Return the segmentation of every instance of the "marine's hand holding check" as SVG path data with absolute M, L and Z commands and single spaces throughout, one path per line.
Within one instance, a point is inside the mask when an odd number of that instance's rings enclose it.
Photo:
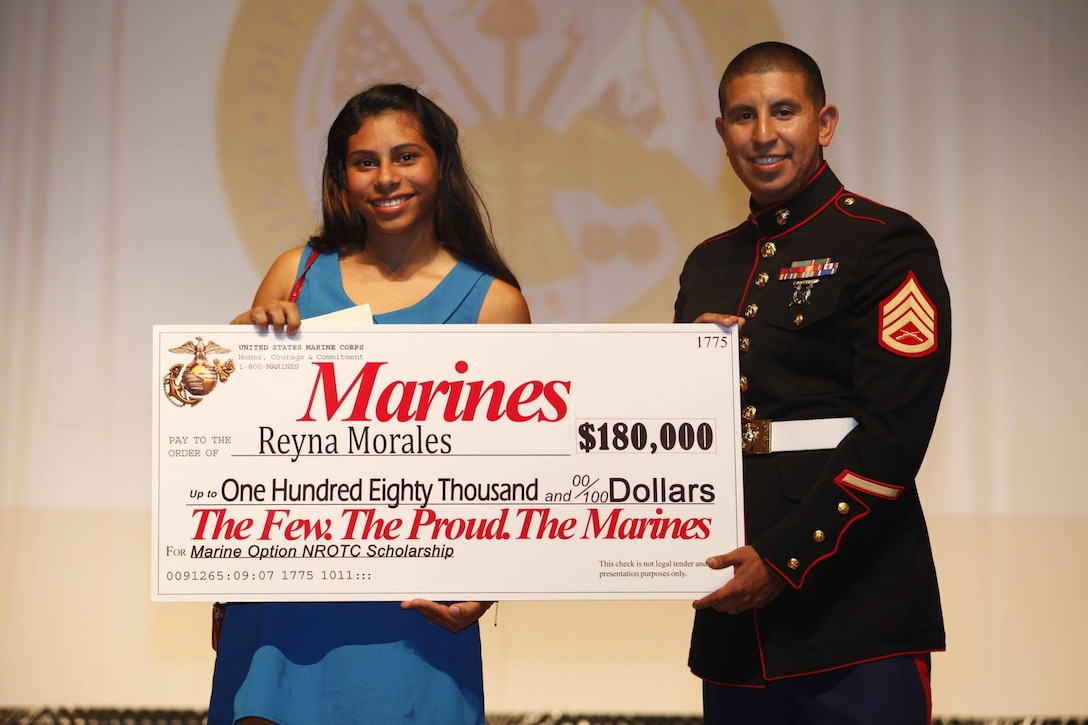
M 743 326 L 745 319 L 736 315 L 720 313 L 703 312 L 692 322 L 697 323 L 712 323 L 717 324 L 723 327 L 729 327 L 734 325 Z
M 712 569 L 734 568 L 734 577 L 720 588 L 693 603 L 695 609 L 712 608 L 719 613 L 736 614 L 764 607 L 782 593 L 786 587 L 786 582 L 767 567 L 753 547 L 744 546 L 728 553 L 708 558 L 706 564 Z

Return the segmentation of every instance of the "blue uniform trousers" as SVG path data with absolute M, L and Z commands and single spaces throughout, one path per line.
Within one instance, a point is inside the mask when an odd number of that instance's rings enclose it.
M 771 681 L 764 687 L 732 687 L 703 682 L 704 719 L 705 725 L 929 725 L 931 716 L 930 654 L 898 656 L 820 673 Z

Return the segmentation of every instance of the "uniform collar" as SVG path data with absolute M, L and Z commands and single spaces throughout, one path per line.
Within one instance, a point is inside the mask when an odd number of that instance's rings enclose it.
M 807 222 L 833 201 L 843 190 L 843 186 L 825 162 L 821 166 L 808 184 L 792 197 L 784 201 L 765 207 L 759 207 L 750 199 L 750 219 L 763 237 L 778 237 L 788 233 Z

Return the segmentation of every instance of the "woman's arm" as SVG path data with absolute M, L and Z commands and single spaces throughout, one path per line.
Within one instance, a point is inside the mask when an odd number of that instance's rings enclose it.
M 297 306 L 294 302 L 288 300 L 296 275 L 303 247 L 297 247 L 280 255 L 269 269 L 256 292 L 251 309 L 239 314 L 232 320 L 230 324 L 254 324 L 263 331 L 286 332 L 291 335 L 298 331 L 301 321 Z

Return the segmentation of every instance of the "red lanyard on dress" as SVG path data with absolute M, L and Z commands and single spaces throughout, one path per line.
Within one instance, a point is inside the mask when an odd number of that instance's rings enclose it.
M 304 283 L 305 276 L 310 267 L 319 255 L 319 251 L 315 249 L 311 253 L 307 261 L 303 270 L 296 281 L 288 297 L 288 301 L 292 302 L 296 302 L 299 296 Z

